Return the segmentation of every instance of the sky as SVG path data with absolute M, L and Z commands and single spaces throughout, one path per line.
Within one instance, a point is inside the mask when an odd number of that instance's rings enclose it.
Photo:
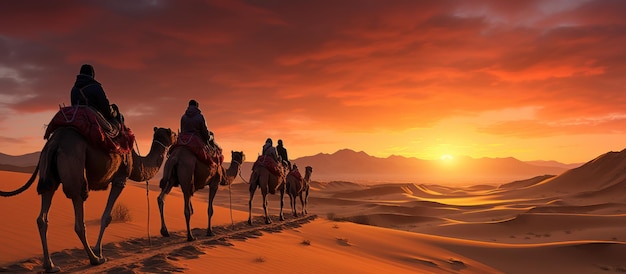
M 626 0 L 443 1 L 274 1 L 270 0 L 144 1 L 21 1 L 5 1 L 0 4 L 0 152 L 16 155 L 39 151 L 43 148 L 45 127 L 61 105 L 69 105 L 69 93 L 81 65 L 91 63 L 111 102 L 118 105 L 137 138 L 140 154 L 148 153 L 154 126 L 178 129 L 189 99 L 197 99 L 209 127 L 224 150 L 245 151 L 248 162 L 256 159 L 266 138 L 282 139 L 291 159 L 347 148 L 378 157 L 397 155 L 430 160 L 464 155 L 476 158 L 514 157 L 521 160 L 554 160 L 566 163 L 586 162 L 608 151 L 619 151 L 626 147 L 626 49 Z

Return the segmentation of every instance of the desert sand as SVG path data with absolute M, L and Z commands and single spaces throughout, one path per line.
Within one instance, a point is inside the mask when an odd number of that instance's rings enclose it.
M 626 171 L 626 152 L 605 154 L 580 167 L 556 176 L 544 176 L 496 185 L 481 184 L 462 186 L 418 184 L 390 184 L 368 185 L 351 182 L 317 182 L 314 172 L 308 216 L 292 217 L 285 195 L 285 221 L 278 221 L 279 195 L 270 196 L 269 206 L 274 222 L 270 225 L 263 225 L 260 193 L 256 193 L 253 203 L 253 226 L 247 224 L 248 185 L 240 179 L 230 186 L 220 187 L 215 202 L 216 211 L 213 220 L 215 236 L 205 236 L 207 221 L 206 189 L 196 193 L 193 200 L 195 212 L 190 221 L 198 241 L 186 242 L 181 194 L 174 189 L 165 201 L 166 221 L 172 237 L 164 238 L 159 234 L 160 222 L 156 201 L 158 180 L 152 180 L 149 195 L 150 215 L 146 198 L 145 183 L 129 182 L 118 202 L 129 209 L 131 221 L 111 223 L 105 234 L 104 256 L 109 260 L 101 266 L 90 266 L 73 228 L 73 213 L 71 202 L 58 190 L 50 212 L 49 242 L 54 262 L 65 271 L 93 273 L 112 272 L 140 273 L 169 272 L 204 273 L 342 273 L 626 273 Z M 41 246 L 35 221 L 41 203 L 34 186 L 21 195 L 0 199 L 0 233 L 0 271 L 19 272 L 41 271 Z M 108 192 L 91 192 L 86 204 L 87 231 L 91 245 L 95 243 L 99 226 L 99 220 Z M 6 191 L 19 187 L 29 178 L 29 174 L 0 172 L 1 188 Z

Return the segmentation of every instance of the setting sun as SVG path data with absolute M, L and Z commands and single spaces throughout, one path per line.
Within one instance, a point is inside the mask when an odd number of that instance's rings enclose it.
M 445 154 L 443 155 L 439 158 L 443 161 L 450 161 L 454 159 L 455 158 L 451 155 L 449 154 Z

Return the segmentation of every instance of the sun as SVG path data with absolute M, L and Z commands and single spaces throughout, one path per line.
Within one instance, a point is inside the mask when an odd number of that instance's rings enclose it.
M 449 154 L 445 154 L 441 156 L 440 155 L 440 159 L 443 161 L 450 161 L 454 159 L 455 158 L 451 155 Z

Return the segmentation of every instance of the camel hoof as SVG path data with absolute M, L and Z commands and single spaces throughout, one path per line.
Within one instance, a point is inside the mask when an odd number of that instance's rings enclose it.
M 250 219 L 248 219 L 248 224 L 251 225 L 252 225 L 252 220 Z
M 190 242 L 197 240 L 195 239 L 197 238 L 191 235 L 188 235 L 187 241 Z
M 206 236 L 212 237 L 210 236 L 215 236 L 215 234 L 211 231 L 213 230 L 207 230 Z
M 265 222 L 265 224 L 270 224 L 273 222 L 269 219 L 266 219 Z
M 45 273 L 57 273 L 61 271 L 61 268 L 54 265 L 50 265 L 52 266 L 44 266 Z
M 170 235 L 167 229 L 161 229 L 160 232 L 163 237 L 169 237 Z
M 96 266 L 96 265 L 100 265 L 106 262 L 106 259 L 103 257 L 98 257 L 94 259 L 92 259 L 90 260 L 90 264 Z
M 280 216 L 279 220 L 282 221 L 284 221 L 285 220 L 284 216 Z

